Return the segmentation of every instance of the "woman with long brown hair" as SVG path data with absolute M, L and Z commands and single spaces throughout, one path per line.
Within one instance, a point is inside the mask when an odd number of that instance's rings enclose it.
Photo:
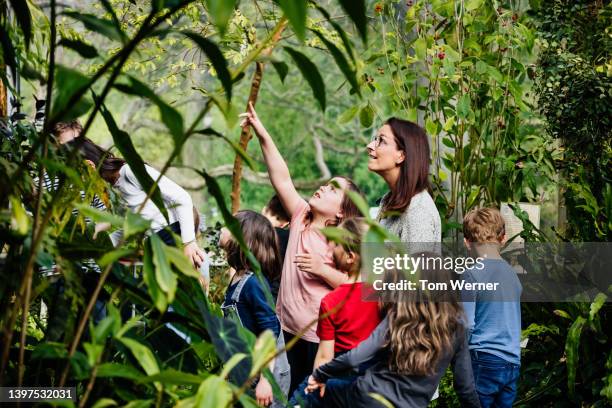
M 423 290 L 419 280 L 426 279 L 431 282 L 449 283 L 454 272 L 443 269 L 438 255 L 430 253 L 424 256 L 426 266 L 414 275 L 407 275 L 395 270 L 386 273 L 384 282 L 397 284 L 409 279 L 416 283 L 413 290 L 390 290 L 380 293 L 387 316 L 370 336 L 356 348 L 316 369 L 309 380 L 309 391 L 321 393 L 325 407 L 374 407 L 383 405 L 371 395 L 376 394 L 394 406 L 403 407 L 427 407 L 445 370 L 449 365 L 453 365 L 455 389 L 463 407 L 481 407 L 475 388 L 463 319 L 463 311 L 459 301 L 459 294 L 447 290 L 443 291 Z M 371 365 L 362 376 L 351 382 L 336 378 L 348 370 L 355 370 L 367 363 Z
M 402 242 L 419 243 L 436 243 L 441 241 L 441 223 L 439 214 L 430 193 L 429 174 L 430 154 L 428 136 L 422 128 L 413 122 L 395 118 L 390 118 L 377 132 L 367 147 L 368 157 L 368 169 L 380 175 L 385 181 L 391 190 L 381 199 L 378 220 L 388 231 L 398 236 Z

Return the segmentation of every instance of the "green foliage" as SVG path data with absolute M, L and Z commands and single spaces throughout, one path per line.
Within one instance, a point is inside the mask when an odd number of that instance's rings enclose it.
M 568 220 L 565 233 L 568 239 L 576 238 L 588 241 L 602 241 L 609 240 L 611 228 L 612 213 L 610 208 L 612 183 L 612 128 L 611 124 L 612 110 L 612 43 L 608 34 L 612 27 L 612 6 L 609 2 L 556 0 L 534 9 L 537 16 L 540 46 L 542 50 L 536 73 L 539 109 L 547 119 L 547 131 L 563 143 L 563 160 L 557 163 L 565 190 L 564 197 Z

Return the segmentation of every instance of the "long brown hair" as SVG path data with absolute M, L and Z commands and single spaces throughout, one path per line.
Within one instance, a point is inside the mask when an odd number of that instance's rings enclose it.
M 262 273 L 271 282 L 280 276 L 282 266 L 281 264 L 276 232 L 268 219 L 261 214 L 251 210 L 241 210 L 236 213 L 235 217 L 238 221 L 240 225 L 245 243 L 248 248 L 260 264 Z M 228 264 L 240 274 L 253 269 L 246 256 L 233 236 L 225 245 L 224 250 L 226 251 Z
M 115 156 L 109 151 L 99 146 L 86 137 L 78 137 L 67 143 L 67 146 L 78 149 L 81 154 L 85 159 L 93 162 L 102 178 L 108 182 L 113 183 L 116 181 L 117 173 L 126 163 L 124 159 Z
M 458 334 L 462 334 L 464 329 L 462 322 L 463 312 L 458 293 L 451 291 L 449 283 L 454 272 L 443 268 L 441 256 L 433 253 L 413 255 L 428 260 L 416 275 L 411 275 L 417 290 L 389 291 L 385 295 L 383 307 L 386 311 L 389 324 L 389 334 L 388 341 L 390 370 L 401 374 L 425 376 L 433 374 L 441 358 L 449 353 Z M 449 289 L 441 292 L 421 290 L 419 279 L 426 279 L 430 282 L 445 282 Z M 399 282 L 407 277 L 403 272 L 392 270 L 386 272 L 384 280 L 388 282 Z
M 382 204 L 382 209 L 381 214 L 388 212 L 403 212 L 410 204 L 412 197 L 425 189 L 430 190 L 430 186 L 428 178 L 429 174 L 430 154 L 428 138 L 426 132 L 420 126 L 413 122 L 392 117 L 385 122 L 391 127 L 394 138 L 399 150 L 403 151 L 405 157 L 400 166 L 400 173 L 397 184 L 387 197 Z
M 340 212 L 342 213 L 342 217 L 335 217 L 335 220 L 327 221 L 326 226 L 336 226 L 344 219 L 363 216 L 355 203 L 350 198 L 346 191 L 351 191 L 363 197 L 363 194 L 357 185 L 350 178 L 343 176 L 337 176 L 334 178 L 341 178 L 345 180 L 347 184 L 347 186 L 343 192 L 343 198 L 340 205 Z M 308 223 L 312 222 L 313 216 L 312 210 L 307 212 L 306 217 L 307 224 Z

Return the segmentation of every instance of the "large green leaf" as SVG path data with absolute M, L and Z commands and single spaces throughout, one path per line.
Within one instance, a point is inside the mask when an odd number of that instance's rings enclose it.
M 57 45 L 69 48 L 77 52 L 81 57 L 89 59 L 97 57 L 99 55 L 96 48 L 77 39 L 62 38 Z
M 160 382 L 166 384 L 174 384 L 178 385 L 193 384 L 199 385 L 208 377 L 196 375 L 180 371 L 171 368 L 169 369 L 163 370 L 156 374 L 140 379 L 139 382 L 147 383 L 150 382 Z
M 342 28 L 330 15 L 328 11 L 321 6 L 315 3 L 314 5 L 321 14 L 325 17 L 329 24 L 331 24 L 342 40 L 342 41 L 347 53 L 355 65 L 356 62 L 355 55 L 354 55 L 352 43 L 348 37 L 346 33 Z
M 161 312 L 165 312 L 168 305 L 168 300 L 166 295 L 157 282 L 155 274 L 155 268 L 153 262 L 153 254 L 150 241 L 146 239 L 144 247 L 143 268 L 143 279 L 147 287 L 147 290 L 156 308 Z
M 347 13 L 351 19 L 354 23 L 358 30 L 364 43 L 368 42 L 367 41 L 367 26 L 366 5 L 365 0 L 339 0 L 342 7 Z
M 584 326 L 587 322 L 586 318 L 579 316 L 574 322 L 568 331 L 565 347 L 565 351 L 567 368 L 567 381 L 569 393 L 573 396 L 575 391 L 575 386 L 576 374 L 579 358 L 579 349 L 581 333 Z
M 224 35 L 226 31 L 227 25 L 234 12 L 234 8 L 236 4 L 237 0 L 206 0 L 209 15 L 222 36 Z
M 28 48 L 31 39 L 32 27 L 32 19 L 27 0 L 10 0 L 11 5 L 16 19 L 23 33 L 25 42 Z
M 283 84 L 289 70 L 288 66 L 285 62 L 281 61 L 273 61 L 275 60 L 271 61 L 271 62 L 281 81 Z
M 17 67 L 15 53 L 15 51 L 9 35 L 6 31 L 4 27 L 0 24 L 0 43 L 2 47 L 2 61 L 5 65 L 10 67 L 13 77 L 16 77 Z
M 151 244 L 151 248 L 153 252 L 153 263 L 155 267 L 155 275 L 157 282 L 162 290 L 166 293 L 170 304 L 174 298 L 177 286 L 177 278 L 172 270 L 164 248 L 165 245 L 157 235 L 153 234 L 150 238 Z
M 119 129 L 111 113 L 102 104 L 100 111 L 113 138 L 115 145 L 124 157 L 145 192 L 153 191 L 150 198 L 162 213 L 167 220 L 168 218 L 167 210 L 164 203 L 159 188 L 146 170 L 144 162 L 136 150 L 129 135 L 124 131 Z
M 180 272 L 187 276 L 190 276 L 195 278 L 199 278 L 199 273 L 181 250 L 177 248 L 169 246 L 164 246 L 165 255 L 169 262 L 175 266 Z
M 92 14 L 82 13 L 75 11 L 64 11 L 62 14 L 72 18 L 81 22 L 88 30 L 93 31 L 115 41 L 123 41 L 124 35 L 121 30 L 120 27 L 116 26 L 114 22 L 110 20 L 100 18 Z
M 132 76 L 128 76 L 128 82 L 115 84 L 116 88 L 124 93 L 140 97 L 144 97 L 150 100 L 158 107 L 162 120 L 172 135 L 176 146 L 182 145 L 184 137 L 183 118 L 179 112 L 164 101 L 151 89 L 145 84 Z
M 227 62 L 218 47 L 214 43 L 198 34 L 194 32 L 184 31 L 182 33 L 196 43 L 201 50 L 208 56 L 224 88 L 227 95 L 227 99 L 231 101 L 232 89 L 232 80 L 228 69 Z
M 160 372 L 158 364 L 156 359 L 152 351 L 146 346 L 133 339 L 125 337 L 122 337 L 118 339 L 122 343 L 130 350 L 134 357 L 136 359 L 147 374 L 148 375 L 154 375 Z
M 127 212 L 124 223 L 123 230 L 123 235 L 126 239 L 131 236 L 145 231 L 149 229 L 151 225 L 151 221 L 144 218 L 140 215 L 132 212 Z
M 195 407 L 227 407 L 232 399 L 232 390 L 229 384 L 222 378 L 215 375 L 210 375 L 200 386 L 196 396 Z
M 117 378 L 124 378 L 133 380 L 137 380 L 143 377 L 142 372 L 135 368 L 131 366 L 118 363 L 108 362 L 110 363 L 103 363 L 98 367 L 97 376 L 103 378 L 107 377 L 110 378 L 116 377 Z
M 332 42 L 326 38 L 323 34 L 318 31 L 312 30 L 317 36 L 325 45 L 328 49 L 332 55 L 337 65 L 351 86 L 352 90 L 360 96 L 361 94 L 355 71 L 352 69 L 341 50 Z
M 304 41 L 305 35 L 307 12 L 307 0 L 278 0 L 279 5 L 283 11 L 284 14 L 289 21 L 296 35 L 300 41 Z
M 457 103 L 456 110 L 457 116 L 460 118 L 464 119 L 468 117 L 470 112 L 471 107 L 471 103 L 469 94 L 463 94 L 459 99 Z
M 318 102 L 322 110 L 325 111 L 326 105 L 326 94 L 324 81 L 315 64 L 310 61 L 304 54 L 290 47 L 286 46 L 283 48 L 292 58 L 298 67 L 300 71 L 312 89 L 314 97 Z
M 51 115 L 54 121 L 65 121 L 77 118 L 87 112 L 92 105 L 91 97 L 83 96 L 76 102 L 68 106 L 70 99 L 74 94 L 81 93 L 84 88 L 89 84 L 89 79 L 79 71 L 60 65 L 56 65 L 55 70 L 54 99 L 52 104 Z M 61 112 L 66 112 L 60 117 L 56 116 Z

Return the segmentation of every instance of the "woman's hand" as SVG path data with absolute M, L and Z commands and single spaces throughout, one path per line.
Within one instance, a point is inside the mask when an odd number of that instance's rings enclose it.
M 197 242 L 194 240 L 185 245 L 183 249 L 184 253 L 190 261 L 194 266 L 194 267 L 199 268 L 204 261 L 206 255 L 204 251 L 198 247 Z
M 262 375 L 255 389 L 255 394 L 258 405 L 266 407 L 272 403 L 273 399 L 273 393 L 272 388 L 270 384 L 266 378 Z
M 268 134 L 265 128 L 259 119 L 255 110 L 251 102 L 249 102 L 247 112 L 239 115 L 243 119 L 240 125 L 242 127 L 248 126 L 252 126 L 258 136 L 262 136 Z
M 308 383 L 306 388 L 304 392 L 309 393 L 316 391 L 318 388 L 320 391 L 320 397 L 323 397 L 325 392 L 325 387 L 326 387 L 325 383 L 321 383 L 316 380 L 311 374 L 308 379 Z
M 323 271 L 324 265 L 323 259 L 319 255 L 313 254 L 297 254 L 294 262 L 296 263 L 299 270 L 303 272 L 307 272 L 316 275 L 321 275 Z

